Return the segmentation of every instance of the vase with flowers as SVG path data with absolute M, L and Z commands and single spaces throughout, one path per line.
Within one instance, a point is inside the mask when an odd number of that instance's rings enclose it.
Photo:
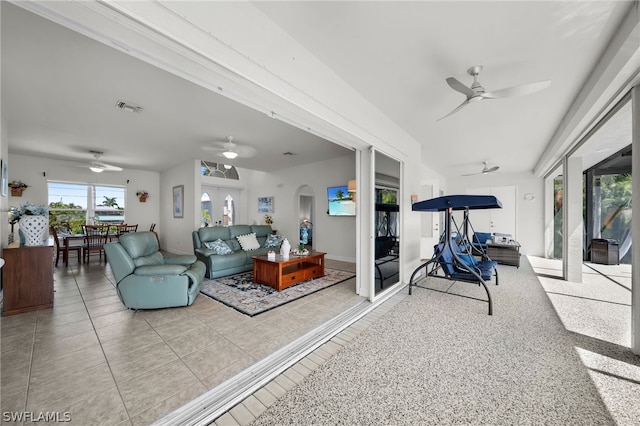
M 144 191 L 138 191 L 136 194 L 139 199 L 140 202 L 146 202 L 147 198 L 149 197 L 149 193 L 148 192 L 143 190 Z
M 9 223 L 12 225 L 19 223 L 19 230 L 24 236 L 24 245 L 29 246 L 35 246 L 42 245 L 48 234 L 49 217 L 48 216 L 49 212 L 48 208 L 30 203 L 26 203 L 19 207 L 11 207 L 9 211 Z

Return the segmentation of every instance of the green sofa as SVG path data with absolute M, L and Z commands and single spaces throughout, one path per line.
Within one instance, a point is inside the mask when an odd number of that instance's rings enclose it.
M 231 226 L 217 226 L 200 228 L 192 233 L 193 244 L 196 257 L 206 265 L 206 276 L 210 279 L 253 270 L 252 256 L 266 255 L 270 249 L 279 252 L 279 247 L 264 247 L 267 238 L 273 233 L 270 225 L 233 225 Z M 260 248 L 254 250 L 244 251 L 236 237 L 255 232 Z M 225 242 L 232 252 L 228 254 L 218 254 L 213 250 L 206 247 L 205 243 L 210 243 L 220 239 Z
M 124 305 L 132 309 L 152 309 L 192 305 L 202 285 L 206 269 L 204 264 L 193 255 L 164 256 L 159 251 L 156 235 L 152 232 L 145 231 L 126 234 L 119 237 L 119 241 L 105 244 L 105 252 L 116 282 L 117 293 Z

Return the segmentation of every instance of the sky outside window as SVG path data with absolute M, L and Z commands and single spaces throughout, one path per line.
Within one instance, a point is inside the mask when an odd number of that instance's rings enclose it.
M 64 183 L 56 182 L 50 182 L 48 185 L 49 190 L 48 199 L 48 203 L 54 203 L 61 202 L 65 204 L 72 204 L 76 206 L 80 206 L 84 209 L 87 209 L 88 197 L 88 189 L 89 185 L 83 184 Z M 106 198 L 115 198 L 117 205 L 121 208 L 125 208 L 125 188 L 121 187 L 103 186 L 95 186 L 96 202 L 97 205 L 102 205 Z

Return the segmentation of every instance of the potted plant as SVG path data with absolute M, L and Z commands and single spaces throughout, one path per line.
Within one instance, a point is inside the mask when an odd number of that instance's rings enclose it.
M 139 199 L 140 202 L 146 202 L 147 198 L 149 197 L 149 193 L 148 192 L 143 190 L 144 191 L 138 191 L 136 194 Z
M 24 183 L 20 181 L 13 181 L 8 184 L 8 185 L 11 191 L 11 195 L 17 197 L 21 197 L 23 191 L 29 186 Z
M 300 256 L 305 256 L 309 254 L 309 250 L 307 249 L 305 244 L 301 243 L 300 243 L 296 249 L 294 250 L 294 254 Z

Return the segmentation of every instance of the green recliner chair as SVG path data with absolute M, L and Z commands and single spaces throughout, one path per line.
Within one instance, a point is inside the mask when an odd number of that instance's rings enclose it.
M 202 285 L 206 269 L 204 263 L 196 259 L 196 255 L 180 255 L 165 258 L 158 250 L 158 243 L 154 233 L 146 231 L 125 234 L 120 237 L 118 242 L 106 243 L 105 248 L 106 255 L 116 281 L 117 292 L 124 305 L 132 309 L 152 309 L 185 306 L 191 305 L 197 296 Z

